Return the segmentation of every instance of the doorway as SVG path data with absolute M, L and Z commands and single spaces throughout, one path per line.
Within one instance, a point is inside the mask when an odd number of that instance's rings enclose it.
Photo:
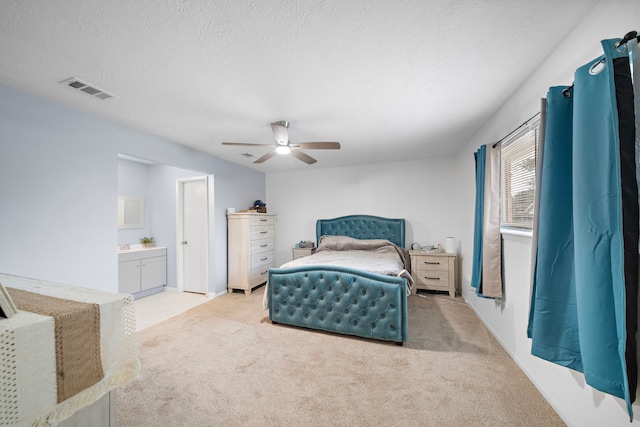
M 209 281 L 209 177 L 204 176 L 177 180 L 177 204 L 176 227 L 177 247 L 176 251 L 177 257 L 177 290 L 181 291 L 207 294 Z

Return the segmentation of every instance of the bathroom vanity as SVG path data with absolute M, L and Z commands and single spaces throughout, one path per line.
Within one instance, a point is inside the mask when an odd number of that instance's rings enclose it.
M 118 274 L 118 288 L 120 293 L 133 294 L 135 298 L 146 296 L 163 291 L 167 276 L 166 259 L 166 247 L 152 247 L 146 248 L 143 247 L 120 250 L 118 250 L 118 259 L 119 263 Z

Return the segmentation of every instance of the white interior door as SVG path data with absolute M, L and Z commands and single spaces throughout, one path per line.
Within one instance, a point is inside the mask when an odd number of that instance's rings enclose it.
M 186 180 L 179 183 L 179 197 L 182 192 L 182 240 L 177 243 L 182 253 L 182 267 L 181 271 L 183 290 L 188 292 L 207 293 L 208 287 L 208 198 L 207 177 L 202 177 L 196 179 Z

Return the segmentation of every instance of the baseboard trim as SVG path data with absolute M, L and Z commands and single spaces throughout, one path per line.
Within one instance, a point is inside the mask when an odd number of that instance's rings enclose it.
M 227 294 L 227 290 L 224 290 L 224 291 L 216 293 L 212 293 L 210 292 L 206 293 L 206 297 L 209 299 L 213 299 L 221 296 Z
M 466 298 L 463 298 L 469 307 L 471 307 L 476 315 L 494 337 L 519 368 L 532 383 L 534 386 L 565 423 L 565 424 L 569 425 L 568 421 L 562 410 L 562 407 L 555 402 L 546 392 L 544 388 L 539 382 L 536 377 L 520 359 L 506 344 L 500 336 L 496 332 L 478 312 L 475 306 L 471 304 Z

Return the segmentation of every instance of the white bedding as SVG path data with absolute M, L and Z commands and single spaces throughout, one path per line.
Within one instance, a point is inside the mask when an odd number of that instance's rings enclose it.
M 317 250 L 315 254 L 297 259 L 284 264 L 279 268 L 293 268 L 310 265 L 326 265 L 346 267 L 367 271 L 383 275 L 402 277 L 407 278 L 407 294 L 410 295 L 414 282 L 408 270 L 408 259 L 404 249 L 400 248 L 387 240 L 361 240 L 343 236 L 322 236 Z M 268 283 L 266 284 L 263 299 L 263 308 L 268 310 Z

